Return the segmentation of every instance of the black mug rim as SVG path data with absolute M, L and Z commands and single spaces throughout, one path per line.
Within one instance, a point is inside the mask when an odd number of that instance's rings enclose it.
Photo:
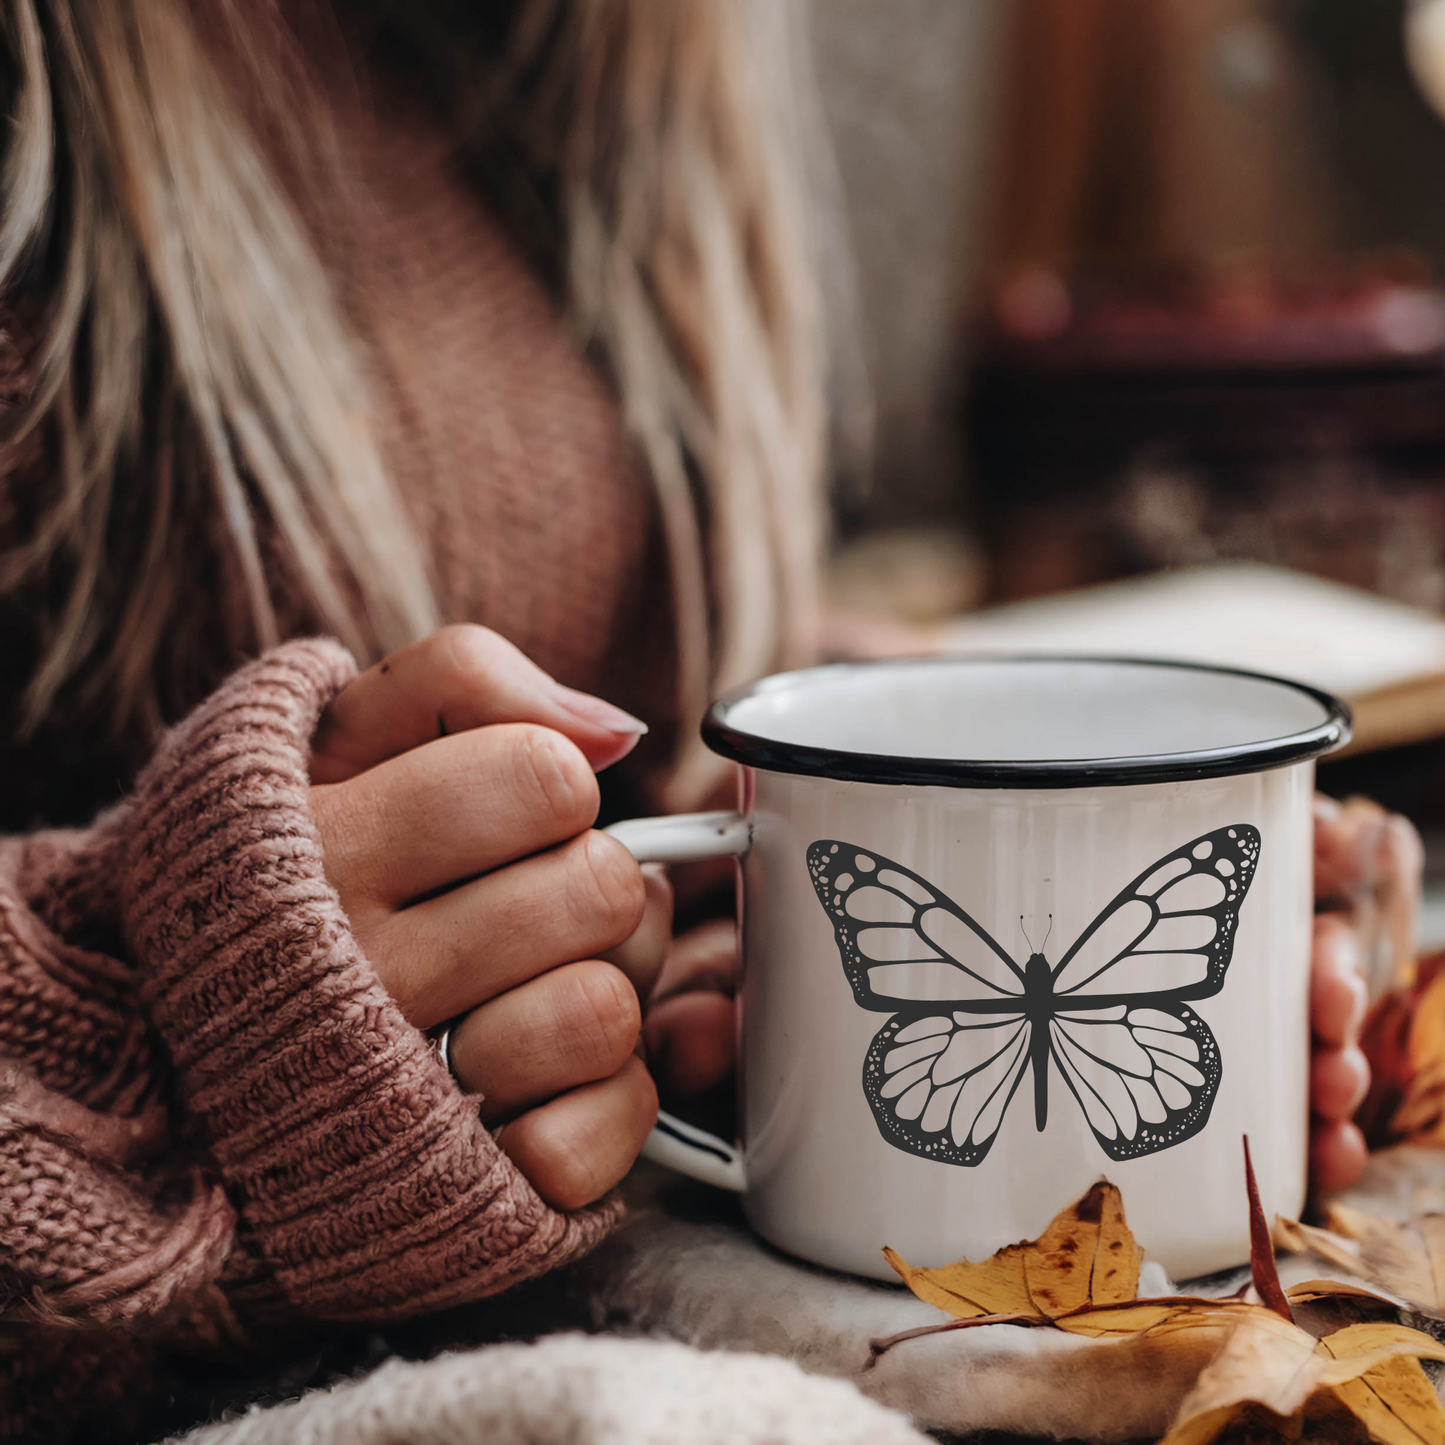
M 1064 788 L 1152 784 L 1243 775 L 1302 763 L 1344 746 L 1351 738 L 1352 714 L 1347 704 L 1325 691 L 1291 679 L 1245 669 L 1170 659 L 1086 654 L 1004 653 L 997 654 L 929 655 L 829 664 L 777 674 L 728 692 L 710 706 L 701 726 L 702 739 L 715 753 L 749 767 L 773 772 L 875 784 L 980 788 Z M 1059 663 L 1162 668 L 1245 678 L 1284 687 L 1307 696 L 1322 706 L 1326 715 L 1319 725 L 1288 735 L 1218 748 L 1104 758 L 1007 761 L 925 758 L 834 749 L 769 739 L 733 726 L 726 721 L 727 711 L 756 693 L 762 684 L 846 671 L 925 665 L 956 668 L 981 663 Z

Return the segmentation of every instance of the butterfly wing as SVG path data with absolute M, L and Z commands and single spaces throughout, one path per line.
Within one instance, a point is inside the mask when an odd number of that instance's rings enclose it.
M 925 1006 L 902 1009 L 875 1036 L 866 1055 L 863 1073 L 864 1092 L 881 1133 L 895 1147 L 942 1162 L 969 1167 L 979 1164 L 988 1152 L 1030 1061 L 1033 1026 L 1021 1012 L 1010 1015 L 983 1015 Z
M 898 1148 L 944 1162 L 972 1167 L 985 1157 L 1029 1062 L 1032 1028 L 1023 1009 L 1024 975 L 987 933 L 953 902 L 917 874 L 869 850 L 833 840 L 819 840 L 808 849 L 807 862 L 815 890 L 832 925 L 843 968 L 860 1006 L 893 1014 L 870 1044 L 863 1068 L 864 1093 L 882 1135 Z
M 1207 1123 L 1222 1073 L 1219 1048 L 1205 1022 L 1184 1002 L 1127 1006 L 1057 1013 L 1048 1023 L 1051 1058 L 1078 1101 L 1101 1147 L 1114 1160 L 1130 1160 L 1178 1144 L 1198 1133 Z
M 1220 1051 L 1211 1031 L 1187 1002 L 1217 994 L 1232 956 L 1240 908 L 1256 870 L 1261 837 L 1254 827 L 1238 823 L 1193 839 L 1143 872 L 1102 911 L 1053 971 L 1049 1047 L 1052 1061 L 1077 1099 L 1101 1147 L 1114 1160 L 1126 1160 L 1168 1148 L 1193 1136 L 1206 1125 L 1221 1078 Z
M 858 1003 L 865 1009 L 892 1012 L 913 1002 L 946 1005 L 966 1011 L 1005 1012 L 1016 1009 L 1024 993 L 1024 974 L 984 929 L 955 904 L 917 874 L 874 852 L 827 838 L 813 843 L 807 851 L 807 866 L 820 903 L 832 924 L 844 971 Z
M 1053 992 L 1058 1006 L 1106 1007 L 1117 1003 L 1163 1007 L 1173 1002 L 1210 997 L 1220 990 L 1232 954 L 1239 911 L 1255 873 L 1260 849 L 1260 832 L 1250 825 L 1236 823 L 1191 840 L 1144 871 L 1111 901 L 1068 951 L 1053 972 Z
M 1040 1068 L 1044 1047 L 1077 1099 L 1103 1150 L 1116 1161 L 1137 1157 L 1183 1142 L 1206 1125 L 1221 1075 L 1218 1045 L 1204 1022 L 1186 1003 L 1218 992 L 1232 954 L 1238 912 L 1256 869 L 1261 838 L 1250 825 L 1234 825 L 1194 839 L 1144 871 L 1104 909 L 1052 972 L 1053 1012 L 1047 1024 L 1031 1022 L 1024 1004 L 1024 973 L 964 911 L 917 875 L 874 852 L 823 839 L 808 849 L 809 874 L 833 928 L 846 975 L 860 1006 L 894 1013 L 870 1045 L 864 1068 L 864 1091 L 880 1130 L 896 1147 L 944 1162 L 972 1166 L 984 1159 L 1031 1059 Z

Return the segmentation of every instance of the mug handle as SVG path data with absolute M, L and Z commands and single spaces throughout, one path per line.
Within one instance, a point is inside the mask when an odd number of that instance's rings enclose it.
M 747 818 L 737 812 L 721 811 L 632 819 L 617 823 L 603 830 L 623 844 L 639 863 L 678 863 L 744 855 L 751 846 L 751 826 Z M 659 1109 L 657 1120 L 641 1152 L 641 1156 L 694 1179 L 735 1192 L 742 1192 L 747 1185 L 740 1151 L 734 1146 Z

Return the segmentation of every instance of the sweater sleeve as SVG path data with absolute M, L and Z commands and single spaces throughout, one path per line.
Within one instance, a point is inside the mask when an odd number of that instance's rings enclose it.
M 495 1292 L 571 1258 L 601 1237 L 616 1211 L 611 1204 L 563 1216 L 545 1205 L 499 1148 L 421 1034 L 404 1020 L 357 945 L 324 870 L 319 838 L 308 811 L 308 744 L 321 710 L 355 670 L 339 645 L 314 640 L 281 647 L 239 672 L 167 736 L 131 796 L 84 831 L 33 835 L 0 843 L 0 1331 L 0 1354 L 24 1325 L 127 1326 L 127 1336 L 183 1328 L 227 1341 L 281 1319 L 384 1320 L 432 1310 Z

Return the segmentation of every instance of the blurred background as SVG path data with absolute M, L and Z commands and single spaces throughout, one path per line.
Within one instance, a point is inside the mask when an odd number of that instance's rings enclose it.
M 1433 831 L 1445 823 L 1445 230 L 1445 0 L 829 0 L 813 7 L 818 63 L 857 255 L 867 356 L 877 410 L 877 452 L 870 486 L 841 486 L 833 595 L 848 610 L 935 625 L 986 609 L 1163 572 L 1252 563 L 1338 584 L 1400 606 L 1370 613 L 1382 629 L 1415 627 L 1418 646 L 1394 677 L 1370 679 L 1364 710 L 1411 687 L 1412 720 L 1366 730 L 1368 747 L 1322 770 L 1322 787 L 1374 792 Z M 1281 624 L 1278 671 L 1287 671 L 1291 649 L 1379 648 L 1331 618 L 1354 594 L 1323 590 L 1309 639 Z M 1038 606 L 998 615 L 1029 618 L 1045 644 L 1059 615 Z M 1207 605 L 1196 602 L 1180 626 L 1209 629 Z M 1203 649 L 1228 661 L 1227 637 Z

